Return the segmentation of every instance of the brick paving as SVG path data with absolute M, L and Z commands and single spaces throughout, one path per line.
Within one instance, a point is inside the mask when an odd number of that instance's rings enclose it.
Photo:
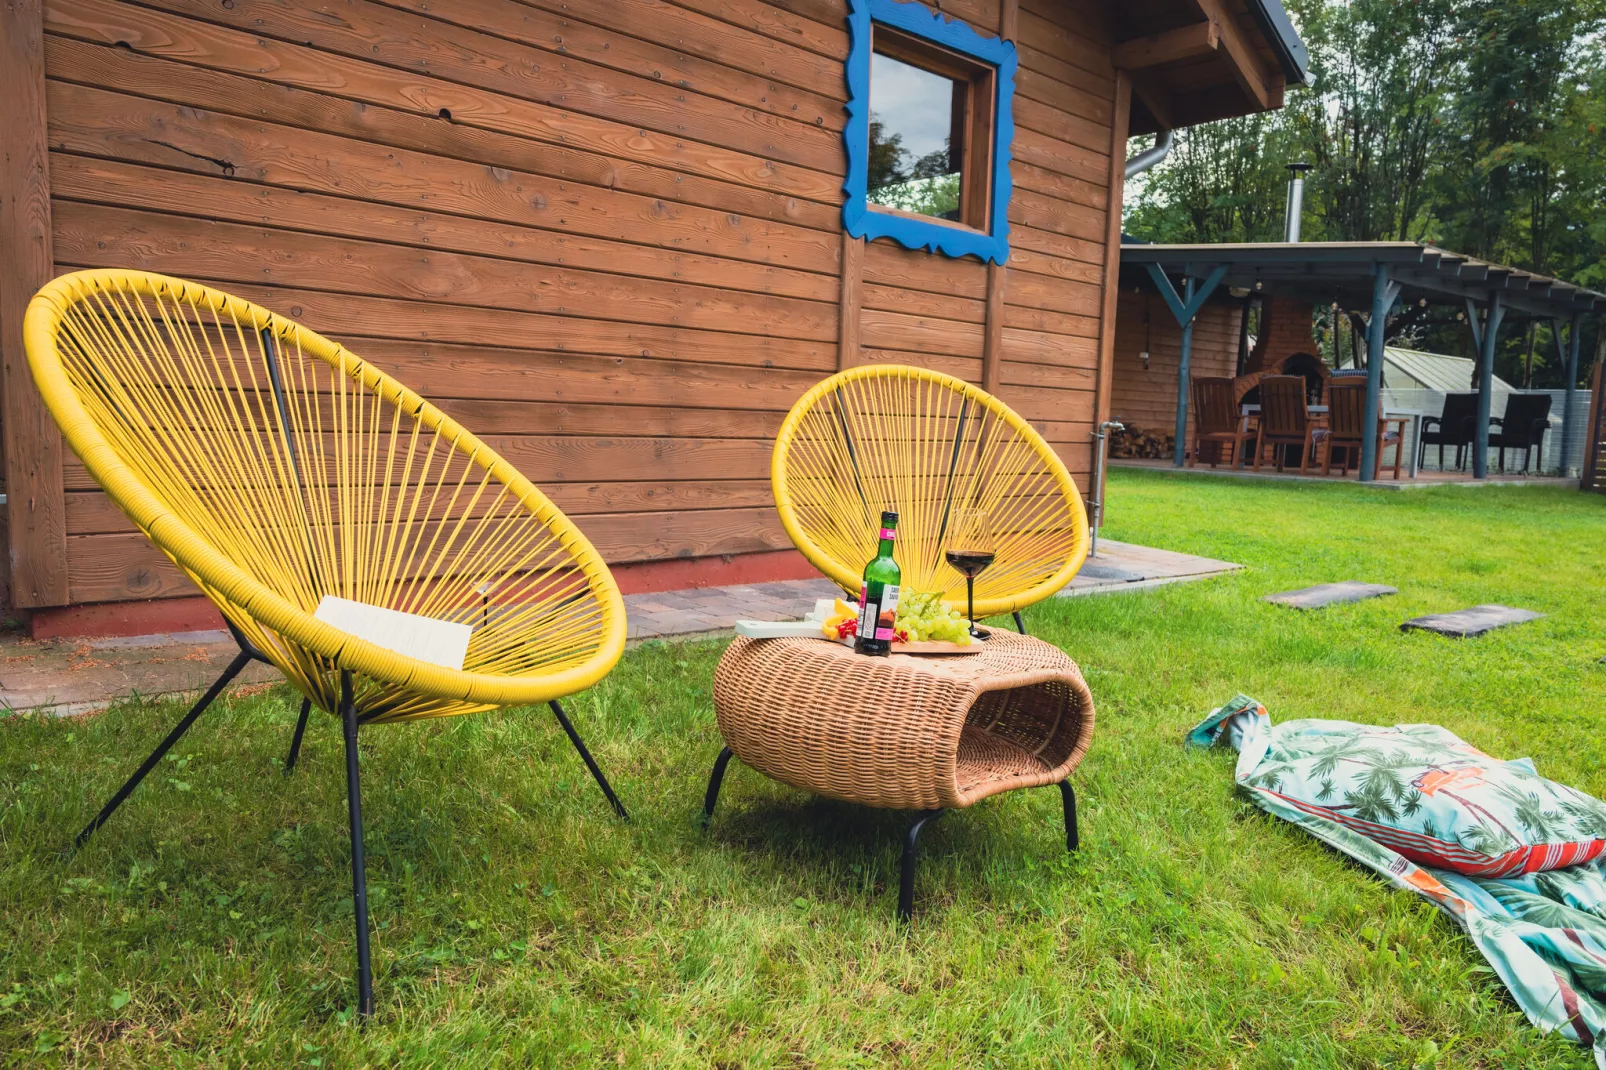
M 31 640 L 14 634 L 0 637 L 0 710 L 46 709 L 61 715 L 100 709 L 115 699 L 189 692 L 205 687 L 237 652 L 226 631 L 211 631 L 108 639 Z M 792 620 L 803 618 L 818 599 L 835 597 L 839 591 L 829 580 L 819 579 L 747 584 L 625 596 L 629 638 L 633 642 L 727 635 L 737 619 Z M 1098 550 L 1060 597 L 1106 593 L 1207 578 L 1241 568 L 1235 564 L 1101 539 Z M 254 664 L 245 671 L 244 682 L 258 685 L 277 681 L 278 673 L 269 667 Z

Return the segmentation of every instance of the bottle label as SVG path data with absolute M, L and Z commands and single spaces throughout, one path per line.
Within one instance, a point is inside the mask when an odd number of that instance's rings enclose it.
M 872 594 L 869 584 L 861 586 L 860 611 L 858 636 L 891 642 L 895 636 L 895 623 L 900 591 L 897 585 L 877 585 L 880 589 Z
M 884 527 L 880 529 L 879 538 L 883 540 L 895 541 L 895 530 Z

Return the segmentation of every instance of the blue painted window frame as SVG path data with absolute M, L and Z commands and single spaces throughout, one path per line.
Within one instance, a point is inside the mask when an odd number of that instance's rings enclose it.
M 1008 259 L 1007 209 L 1012 190 L 1009 166 L 1014 129 L 1012 114 L 1017 55 L 1013 42 L 981 36 L 962 22 L 950 20 L 920 3 L 897 0 L 849 0 L 850 52 L 846 61 L 848 119 L 844 132 L 848 164 L 843 211 L 844 228 L 854 238 L 889 237 L 907 248 L 938 252 L 950 257 L 973 255 L 1001 264 Z M 992 181 L 987 233 L 961 225 L 875 210 L 867 201 L 872 25 L 883 24 L 995 67 L 996 107 L 992 129 Z

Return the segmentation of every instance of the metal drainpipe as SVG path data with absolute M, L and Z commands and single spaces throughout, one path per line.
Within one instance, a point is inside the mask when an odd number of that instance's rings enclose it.
M 1089 556 L 1096 557 L 1099 528 L 1102 522 L 1106 449 L 1108 431 L 1124 430 L 1124 425 L 1118 421 L 1104 421 L 1093 434 L 1095 441 L 1095 463 L 1096 467 L 1093 488 L 1097 497 L 1090 502 L 1091 510 L 1091 526 Z
M 1102 521 L 1104 489 L 1105 461 L 1108 432 L 1125 429 L 1120 421 L 1103 421 L 1093 433 L 1095 461 L 1095 471 L 1092 488 L 1095 496 L 1089 503 L 1091 507 L 1091 526 L 1089 556 L 1096 556 L 1099 527 Z M 1159 131 L 1154 145 L 1129 158 L 1125 164 L 1124 176 L 1127 181 L 1160 163 L 1169 155 L 1174 143 L 1174 130 Z
M 1155 145 L 1128 159 L 1125 166 L 1125 179 L 1128 180 L 1158 164 L 1166 158 L 1172 149 L 1174 140 L 1174 130 L 1159 131 Z

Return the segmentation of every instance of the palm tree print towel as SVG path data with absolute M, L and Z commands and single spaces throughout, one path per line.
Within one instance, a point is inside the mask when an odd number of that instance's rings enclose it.
M 1539 776 L 1530 759 L 1499 762 L 1437 725 L 1410 725 L 1387 728 L 1324 720 L 1297 720 L 1274 726 L 1264 706 L 1242 695 L 1212 713 L 1187 735 L 1187 744 L 1204 748 L 1223 742 L 1240 751 L 1234 779 L 1264 810 L 1292 822 L 1400 887 L 1428 898 L 1464 928 L 1533 1024 L 1593 1047 L 1597 1067 L 1606 1070 L 1606 858 L 1606 803 Z

